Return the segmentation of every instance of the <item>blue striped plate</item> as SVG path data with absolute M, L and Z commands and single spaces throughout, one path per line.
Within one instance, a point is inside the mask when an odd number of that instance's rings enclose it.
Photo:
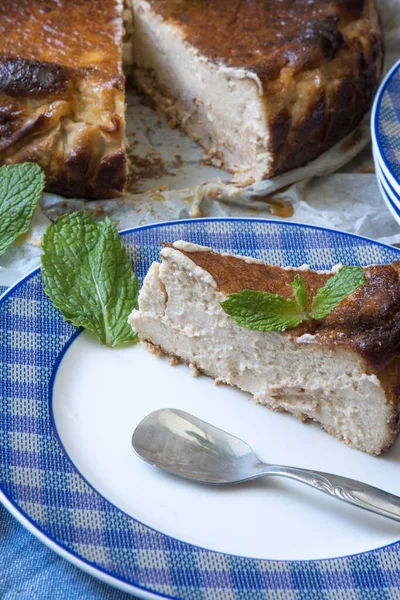
M 390 212 L 397 222 L 400 223 L 400 196 L 393 187 L 385 174 L 379 161 L 376 147 L 373 145 L 373 153 L 375 169 L 375 173 L 377 178 L 378 186 L 382 196 Z
M 398 61 L 387 74 L 378 91 L 375 98 L 371 114 L 371 132 L 373 144 L 375 145 L 377 158 L 386 177 L 396 191 L 400 196 L 400 61 Z

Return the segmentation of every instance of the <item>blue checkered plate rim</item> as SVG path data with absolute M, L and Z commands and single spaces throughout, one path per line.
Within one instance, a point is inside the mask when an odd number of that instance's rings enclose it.
M 371 134 L 377 150 L 378 156 L 382 169 L 394 188 L 400 193 L 400 61 L 398 61 L 387 74 L 376 95 L 371 114 Z
M 145 525 L 120 510 L 90 486 L 72 464 L 60 443 L 51 418 L 49 405 L 53 380 L 66 349 L 80 332 L 63 319 L 44 294 L 40 270 L 36 269 L 3 294 L 0 300 L 0 500 L 31 532 L 61 555 L 98 578 L 142 598 L 171 598 L 183 600 L 290 599 L 316 599 L 333 600 L 398 598 L 400 586 L 400 542 L 375 550 L 342 558 L 308 561 L 285 561 L 248 558 L 211 551 L 175 539 Z M 339 262 L 361 265 L 387 263 L 400 258 L 400 250 L 364 238 L 332 230 L 292 223 L 254 219 L 200 219 L 150 225 L 123 232 L 122 236 L 135 271 L 142 280 L 152 262 L 158 259 L 161 241 L 183 239 L 222 251 L 256 257 L 273 264 L 298 266 L 306 262 L 316 269 L 326 269 Z

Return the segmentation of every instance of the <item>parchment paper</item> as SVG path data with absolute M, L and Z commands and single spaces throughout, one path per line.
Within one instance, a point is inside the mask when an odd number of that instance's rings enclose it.
M 39 264 L 41 237 L 48 223 L 64 212 L 71 212 L 85 208 L 101 220 L 106 214 L 122 229 L 159 221 L 208 216 L 238 216 L 278 218 L 335 228 L 365 236 L 390 244 L 400 244 L 400 227 L 392 217 L 381 196 L 376 182 L 370 145 L 369 117 L 365 119 L 358 129 L 330 150 L 307 166 L 243 189 L 230 185 L 228 173 L 207 164 L 202 149 L 165 118 L 152 110 L 134 90 L 128 93 L 127 134 L 130 145 L 131 176 L 128 187 L 128 195 L 122 199 L 95 202 L 62 198 L 51 194 L 45 194 L 40 208 L 34 217 L 30 233 L 11 247 L 0 259 L 0 285 L 8 285 Z M 378 0 L 385 34 L 386 55 L 385 66 L 386 72 L 400 57 L 400 0 Z

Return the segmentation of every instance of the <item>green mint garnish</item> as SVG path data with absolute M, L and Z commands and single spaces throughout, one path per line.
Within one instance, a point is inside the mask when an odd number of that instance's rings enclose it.
M 46 293 L 65 318 L 76 326 L 85 328 L 96 334 L 102 343 L 111 346 L 132 342 L 138 338 L 126 320 L 133 308 L 137 308 L 138 284 L 127 255 L 125 247 L 114 224 L 107 218 L 102 222 L 95 222 L 91 215 L 83 210 L 72 214 L 61 216 L 56 223 L 48 226 L 43 239 L 42 272 Z
M 312 318 L 317 319 L 322 319 L 334 309 L 347 297 L 355 291 L 359 287 L 365 284 L 365 273 L 363 267 L 351 266 L 343 266 L 333 277 L 329 279 L 325 285 L 317 291 L 312 303 Z
M 33 163 L 22 163 L 24 164 L 7 165 L 0 168 L 0 255 L 2 255 L 13 242 L 21 235 L 29 230 L 33 214 L 42 195 L 45 183 L 44 173 L 39 166 Z
M 319 289 L 313 300 L 311 311 L 307 311 L 308 299 L 305 283 L 298 274 L 294 277 L 292 284 L 295 300 L 266 292 L 251 290 L 246 290 L 229 295 L 221 304 L 223 310 L 241 326 L 254 330 L 263 331 L 284 331 L 295 327 L 305 320 L 318 319 L 323 319 L 347 297 L 365 283 L 365 273 L 362 267 L 343 266 L 334 276 L 329 279 L 323 287 Z

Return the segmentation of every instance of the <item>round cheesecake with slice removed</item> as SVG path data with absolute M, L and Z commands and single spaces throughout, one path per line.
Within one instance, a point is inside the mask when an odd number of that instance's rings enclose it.
M 354 448 L 376 455 L 387 450 L 395 440 L 399 429 L 400 371 L 400 262 L 365 268 L 365 283 L 346 298 L 323 319 L 308 321 L 284 332 L 252 330 L 238 325 L 222 308 L 221 303 L 231 294 L 245 290 L 259 290 L 293 299 L 292 283 L 297 273 L 304 280 L 310 305 L 315 294 L 334 274 L 303 269 L 290 269 L 267 265 L 257 260 L 217 253 L 210 249 L 180 241 L 164 247 L 161 252 L 162 262 L 152 264 L 145 279 L 139 298 L 139 309 L 132 312 L 129 322 L 142 339 L 166 354 L 174 356 L 195 367 L 218 382 L 229 384 L 251 394 L 255 401 L 275 410 L 284 410 L 303 420 L 311 419 L 320 423 L 323 429 Z
M 124 92 L 125 79 L 122 70 L 122 53 L 127 64 L 134 63 L 134 78 L 139 86 L 169 118 L 171 125 L 179 125 L 206 150 L 211 162 L 233 173 L 234 182 L 244 184 L 270 177 L 310 162 L 354 129 L 369 109 L 381 75 L 383 58 L 382 36 L 375 0 L 125 0 L 125 10 L 122 0 L 1 0 L 0 5 L 0 165 L 28 161 L 38 162 L 46 172 L 48 190 L 67 196 L 106 198 L 123 193 L 127 175 Z

